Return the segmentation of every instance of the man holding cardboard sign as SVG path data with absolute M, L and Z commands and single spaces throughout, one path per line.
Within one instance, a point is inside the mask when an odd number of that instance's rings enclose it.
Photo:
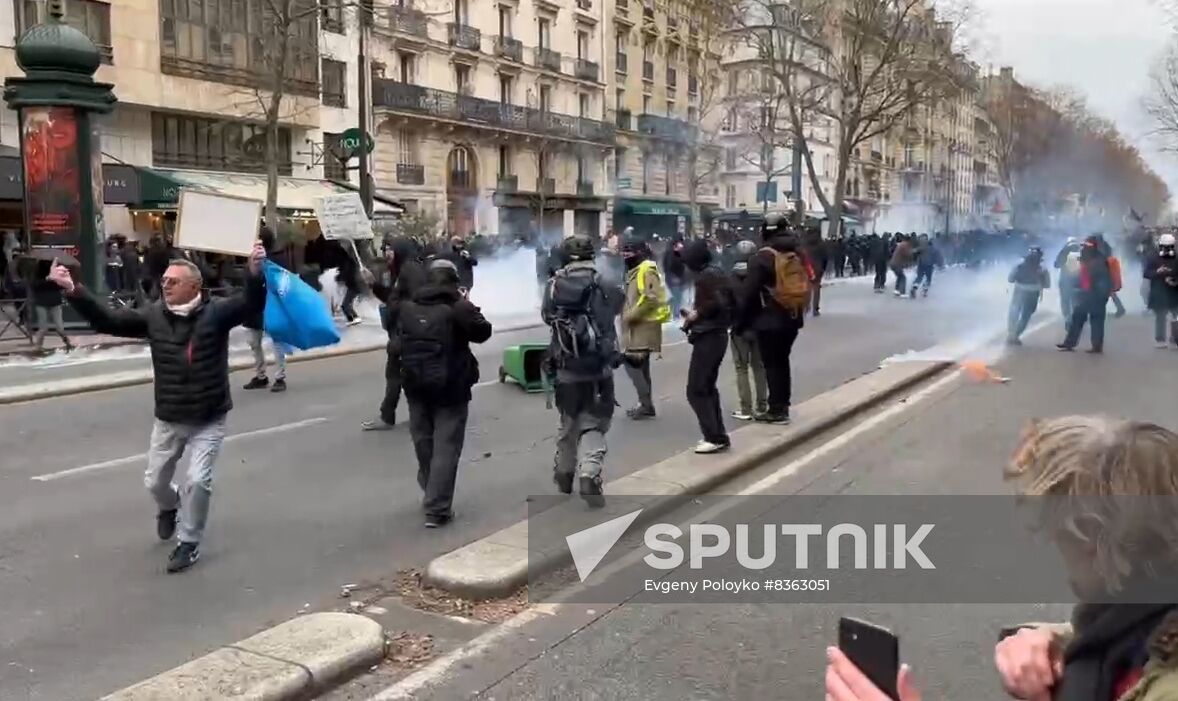
M 267 254 L 260 242 L 253 245 L 245 293 L 232 298 L 211 300 L 203 295 L 200 269 L 188 260 L 173 260 L 160 280 L 161 299 L 142 309 L 113 309 L 73 280 L 68 269 L 55 262 L 47 278 L 61 287 L 71 305 L 99 333 L 149 340 L 154 374 L 155 419 L 150 441 L 145 485 L 157 503 L 157 534 L 162 541 L 178 535 L 178 544 L 170 556 L 166 571 L 173 573 L 189 569 L 197 560 L 210 505 L 213 469 L 226 433 L 226 415 L 232 407 L 229 383 L 228 347 L 230 331 L 252 316 L 262 314 L 266 300 L 264 282 L 258 273 Z M 187 448 L 191 454 L 185 475 L 173 484 L 176 468 Z

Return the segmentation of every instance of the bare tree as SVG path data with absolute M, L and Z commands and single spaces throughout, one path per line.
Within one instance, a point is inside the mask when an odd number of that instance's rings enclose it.
M 939 10 L 945 11 L 945 3 L 925 0 L 798 0 L 787 5 L 771 0 L 742 0 L 741 33 L 768 69 L 777 77 L 813 188 L 831 224 L 831 233 L 836 234 L 841 223 L 847 173 L 857 147 L 898 127 L 921 106 L 934 106 L 962 89 L 961 57 L 954 52 L 954 42 L 966 13 L 936 15 Z M 815 112 L 832 120 L 837 130 L 836 171 L 834 193 L 826 193 L 821 186 L 806 133 L 806 122 Z
M 778 177 L 793 174 L 793 157 L 783 158 L 781 152 L 792 151 L 794 140 L 786 96 L 775 86 L 776 80 L 770 75 L 761 90 L 749 89 L 733 102 L 730 117 L 732 124 L 741 135 L 734 141 L 740 159 L 757 169 L 764 184 L 763 211 L 767 213 L 769 204 L 768 190 Z M 799 193 L 794 193 L 795 200 L 799 197 Z
M 1170 46 L 1151 71 L 1151 92 L 1145 100 L 1145 109 L 1154 122 L 1154 134 L 1163 149 L 1170 151 L 1178 151 L 1178 41 Z

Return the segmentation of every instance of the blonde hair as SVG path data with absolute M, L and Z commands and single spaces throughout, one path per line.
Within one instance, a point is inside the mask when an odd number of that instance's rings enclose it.
M 1005 480 L 1016 483 L 1023 497 L 1045 497 L 1040 522 L 1041 527 L 1067 531 L 1095 545 L 1093 568 L 1112 592 L 1120 589 L 1127 576 L 1143 566 L 1172 565 L 1178 560 L 1178 463 L 1178 434 L 1151 423 L 1096 416 L 1077 415 L 1031 421 L 1004 473 Z M 1160 564 L 1155 557 L 1160 553 L 1167 559 Z

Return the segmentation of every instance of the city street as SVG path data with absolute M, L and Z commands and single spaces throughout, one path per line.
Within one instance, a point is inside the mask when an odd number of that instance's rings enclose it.
M 452 672 L 428 672 L 375 698 L 455 699 L 478 693 L 489 699 L 591 698 L 596 699 L 821 699 L 825 647 L 835 643 L 838 617 L 849 614 L 890 627 L 900 637 L 902 659 L 912 665 L 928 699 L 1004 699 L 993 669 L 993 645 L 1002 626 L 1025 621 L 1064 620 L 1069 609 L 1061 605 L 888 605 L 622 604 L 566 604 L 503 635 L 481 655 L 450 663 Z M 818 444 L 807 445 L 721 489 L 724 494 L 738 494 L 755 484 L 777 498 L 755 497 L 775 503 L 766 522 L 788 522 L 791 495 L 977 495 L 1010 493 L 1000 473 L 1028 419 L 1094 411 L 1172 426 L 1178 402 L 1168 385 L 1155 385 L 1156 378 L 1172 376 L 1177 352 L 1152 348 L 1151 321 L 1133 314 L 1110 323 L 1106 356 L 1057 353 L 1059 328 L 1053 321 L 997 363 L 998 374 L 1011 378 L 1008 384 L 970 382 L 958 372 L 913 390 Z M 764 512 L 767 502 L 734 498 L 731 513 Z M 540 650 L 534 640 L 553 641 Z M 659 520 L 677 524 L 674 514 Z
M 383 353 L 371 353 L 292 365 L 286 395 L 235 391 L 229 439 L 219 461 L 211 523 L 200 564 L 184 576 L 166 576 L 162 571 L 170 545 L 155 541 L 154 511 L 140 480 L 152 409 L 147 385 L 3 407 L 0 466 L 0 698 L 87 699 L 123 687 L 310 609 L 336 606 L 340 585 L 384 578 L 516 521 L 526 514 L 525 494 L 549 494 L 555 413 L 545 409 L 543 398 L 497 382 L 496 371 L 503 346 L 544 338 L 543 331 L 499 335 L 479 351 L 483 381 L 476 389 L 456 501 L 457 521 L 444 531 L 423 530 L 408 432 L 361 434 L 358 423 L 374 414 L 383 385 Z M 822 318 L 809 321 L 794 351 L 795 402 L 810 397 L 876 368 L 884 358 L 999 333 L 1006 310 L 1002 283 L 983 284 L 967 273 L 942 276 L 931 299 L 911 301 L 875 295 L 860 281 L 826 288 Z M 703 633 L 707 618 L 725 615 L 721 608 L 676 613 L 656 608 L 604 620 L 594 630 L 633 625 L 637 638 L 608 636 L 617 646 L 579 636 L 568 643 L 576 652 L 581 689 L 606 667 L 618 666 L 616 681 L 639 697 L 655 683 L 689 696 L 680 660 L 727 680 L 735 670 L 732 637 Z M 691 447 L 699 434 L 682 394 L 689 348 L 677 334 L 668 334 L 665 356 L 653 366 L 660 416 L 655 423 L 615 422 L 606 478 L 619 476 Z M 818 648 L 798 630 L 820 632 L 823 616 L 788 621 L 775 609 L 769 616 L 714 625 L 739 626 L 751 650 L 777 639 L 774 654 L 749 657 L 756 670 L 779 669 L 793 646 L 795 663 L 809 665 Z M 530 666 L 503 682 L 505 689 L 525 688 L 524 676 L 534 675 L 533 698 L 572 680 L 567 668 Z M 1023 392 L 1039 403 L 1005 405 L 992 420 L 1006 420 L 1051 400 L 1037 380 L 1017 379 L 1012 387 L 987 392 Z M 951 444 L 951 430 L 987 415 L 937 413 L 939 451 Z M 727 363 L 721 381 L 728 412 L 734 395 Z M 619 375 L 619 401 L 626 407 L 634 400 L 630 385 Z M 1095 358 L 1051 358 L 1062 371 Z M 989 430 L 976 440 L 986 451 L 1002 448 Z M 920 484 L 950 488 L 925 472 L 911 476 Z M 626 652 L 633 643 L 663 650 L 638 657 Z M 723 647 L 724 655 L 692 644 L 694 639 Z M 236 372 L 231 379 L 238 388 L 249 376 Z M 679 646 L 658 643 L 681 635 Z M 1149 340 L 1136 331 L 1133 345 Z M 928 470 L 961 466 L 927 465 Z

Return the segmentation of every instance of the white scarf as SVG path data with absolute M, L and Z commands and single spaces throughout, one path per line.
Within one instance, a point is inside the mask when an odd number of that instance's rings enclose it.
M 202 300 L 199 294 L 187 303 L 176 305 L 166 304 L 168 310 L 175 315 L 182 317 L 187 317 L 201 304 Z

